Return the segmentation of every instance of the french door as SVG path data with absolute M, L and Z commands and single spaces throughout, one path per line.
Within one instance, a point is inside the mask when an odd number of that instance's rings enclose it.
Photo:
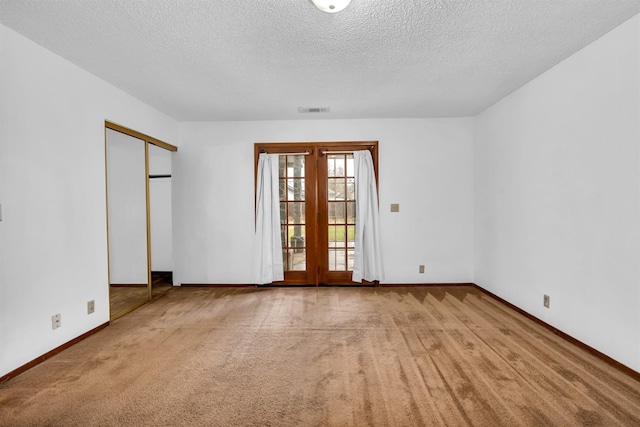
M 377 141 L 318 143 L 255 143 L 256 168 L 259 153 L 279 154 L 279 178 L 280 220 L 285 281 L 274 283 L 280 285 L 354 285 L 351 279 L 353 266 L 355 236 L 356 204 L 353 151 L 367 149 L 371 151 L 377 176 Z

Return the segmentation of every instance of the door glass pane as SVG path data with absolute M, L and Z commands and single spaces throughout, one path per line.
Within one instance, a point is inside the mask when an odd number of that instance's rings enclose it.
M 305 202 L 287 202 L 288 208 L 287 212 L 288 224 L 305 224 Z M 282 214 L 282 208 L 281 210 L 281 216 Z
M 347 266 L 346 261 L 346 250 L 343 248 L 328 248 L 329 254 L 329 271 L 346 271 Z
M 339 243 L 337 244 L 336 242 L 339 236 L 338 235 L 338 231 L 339 227 L 337 227 L 334 225 L 330 225 L 329 228 L 329 246 L 330 248 L 334 248 L 339 245 Z
M 328 221 L 331 224 L 345 224 L 345 208 L 344 203 L 340 202 L 329 202 Z
M 286 188 L 287 188 L 286 183 L 286 179 L 282 179 L 282 177 L 279 181 L 279 200 L 282 201 L 286 200 L 287 193 Z
M 296 155 L 292 156 L 287 154 L 287 176 L 292 177 L 305 177 L 304 165 L 305 155 Z
M 334 168 L 335 166 L 334 175 L 332 176 L 340 177 L 344 177 L 346 172 L 345 167 L 345 156 L 343 155 L 334 155 L 335 159 Z
M 328 154 L 327 159 L 327 166 L 328 176 L 331 177 L 337 176 L 335 175 L 336 169 L 336 157 Z
M 351 154 L 347 156 L 346 163 L 347 167 L 346 172 L 346 176 L 350 177 L 354 177 L 354 159 L 352 154 Z
M 299 225 L 291 226 L 291 224 L 288 228 L 288 248 L 305 248 L 305 225 Z
M 305 200 L 304 187 L 304 179 L 299 178 L 287 179 L 287 200 Z
M 336 227 L 336 247 L 345 247 L 346 245 L 346 226 L 339 226 L 341 227 Z
M 287 247 L 287 241 L 286 226 L 282 226 L 281 229 L 281 237 L 282 247 L 285 248 Z
M 336 271 L 336 266 L 337 262 L 336 255 L 336 250 L 331 248 L 329 248 L 328 252 L 329 266 L 329 270 L 332 271 Z
M 344 200 L 345 196 L 345 182 L 343 178 L 328 178 L 328 200 Z
M 306 225 L 305 182 L 305 155 L 280 155 L 279 163 L 280 219 L 282 225 L 283 261 L 285 271 L 306 270 Z
M 347 226 L 347 247 L 353 248 L 355 245 L 355 226 Z
M 355 202 L 347 202 L 347 223 L 351 224 L 355 224 L 356 220 L 356 211 Z
M 346 200 L 355 200 L 355 179 L 353 178 L 347 178 L 346 181 Z
M 294 249 L 288 251 L 287 260 L 287 266 L 286 270 L 291 271 L 302 271 L 306 270 L 306 252 L 303 250 L 298 250 Z
M 280 223 L 282 224 L 286 224 L 287 212 L 286 206 L 287 204 L 283 202 L 281 202 L 280 205 Z

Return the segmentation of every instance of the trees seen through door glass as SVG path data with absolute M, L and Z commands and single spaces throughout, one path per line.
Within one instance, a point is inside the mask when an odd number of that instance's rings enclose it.
M 355 186 L 353 154 L 327 154 L 327 173 L 328 177 L 327 188 L 328 214 L 328 249 L 329 271 L 351 271 L 353 267 L 355 232 Z

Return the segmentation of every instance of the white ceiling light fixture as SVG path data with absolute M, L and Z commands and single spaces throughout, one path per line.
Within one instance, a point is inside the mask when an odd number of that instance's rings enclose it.
M 335 13 L 341 11 L 346 8 L 349 4 L 351 0 L 312 0 L 315 6 L 319 9 L 324 12 L 331 13 Z

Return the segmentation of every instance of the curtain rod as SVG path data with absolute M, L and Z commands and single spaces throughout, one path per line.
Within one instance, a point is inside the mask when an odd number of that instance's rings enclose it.
M 309 155 L 313 153 L 311 152 L 282 152 L 270 153 L 265 149 L 261 149 L 259 153 L 285 155 L 291 155 L 289 156 L 298 155 Z M 319 154 L 323 155 L 328 154 L 352 154 L 356 151 L 362 151 L 360 150 L 344 150 L 340 151 L 340 150 L 336 151 L 328 150 L 319 150 Z M 373 150 L 374 146 L 365 147 L 362 149 Z
M 279 153 L 269 153 L 265 150 L 264 149 L 260 151 L 260 154 L 264 153 L 265 154 L 270 154 L 287 155 L 291 156 L 298 155 L 309 155 L 312 153 L 308 152 L 303 152 L 291 153 L 287 152 L 283 153 L 277 152 Z
M 371 147 L 363 147 L 363 150 L 348 150 L 340 151 L 324 150 L 326 151 L 321 150 L 319 153 L 323 155 L 328 154 L 352 154 L 356 151 L 363 151 L 364 149 L 371 150 L 375 147 L 373 146 L 369 146 Z
M 320 154 L 324 155 L 329 154 L 353 154 L 354 152 L 354 150 L 347 150 L 343 151 L 320 151 Z

